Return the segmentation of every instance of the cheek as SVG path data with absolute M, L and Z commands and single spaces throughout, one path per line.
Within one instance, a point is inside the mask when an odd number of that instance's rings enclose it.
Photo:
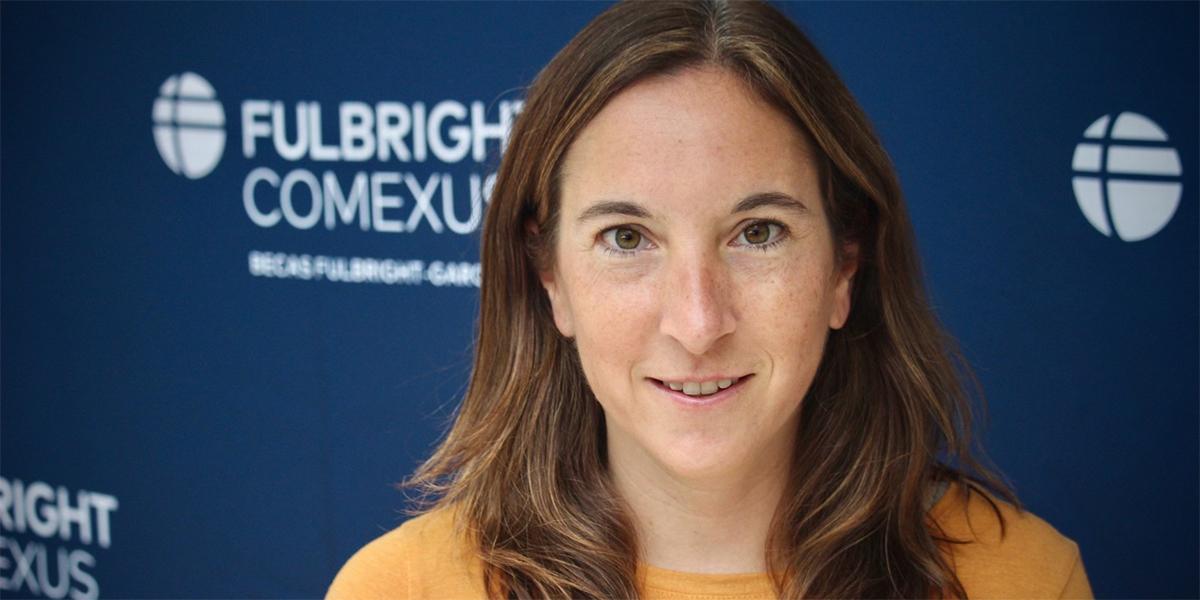
M 655 330 L 656 294 L 645 278 L 627 269 L 619 272 L 587 265 L 577 265 L 569 282 L 576 332 L 576 344 L 585 373 L 591 386 L 598 396 L 603 395 L 606 388 L 625 385 L 631 376 L 631 367 L 642 357 L 649 346 Z
M 742 311 L 739 326 L 746 336 L 771 357 L 778 375 L 788 377 L 814 371 L 820 359 L 828 332 L 828 323 L 831 307 L 831 290 L 819 265 L 800 260 L 785 260 L 761 269 L 747 269 L 736 287 L 741 293 L 739 300 Z
M 752 321 L 770 327 L 791 326 L 777 331 L 799 333 L 795 327 L 800 324 L 807 324 L 830 310 L 831 286 L 825 279 L 821 261 L 808 260 L 803 257 L 785 257 L 770 261 L 757 261 L 749 260 L 733 265 L 733 271 L 737 274 L 734 289 L 738 291 L 738 302 L 747 312 L 747 316 L 753 313 Z

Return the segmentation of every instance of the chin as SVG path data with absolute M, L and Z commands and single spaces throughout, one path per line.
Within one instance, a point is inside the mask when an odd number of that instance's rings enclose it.
M 742 453 L 733 452 L 724 444 L 709 441 L 690 444 L 676 444 L 659 457 L 663 467 L 676 476 L 685 479 L 706 479 L 734 474 L 740 470 Z

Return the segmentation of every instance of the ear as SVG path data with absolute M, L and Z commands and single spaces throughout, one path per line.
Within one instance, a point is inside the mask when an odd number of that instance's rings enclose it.
M 560 279 L 557 273 L 557 261 L 551 261 L 556 265 L 548 269 L 538 269 L 539 281 L 546 292 L 550 302 L 556 327 L 563 336 L 569 338 L 574 337 L 573 317 L 569 302 L 560 283 Z M 536 239 L 539 234 L 539 228 L 532 219 L 525 222 L 526 232 L 532 239 Z M 548 252 L 554 252 L 554 248 L 543 248 L 542 250 Z
M 847 242 L 842 246 L 841 260 L 835 282 L 833 306 L 829 324 L 831 329 L 841 329 L 847 321 L 851 308 L 851 293 L 853 286 L 853 278 L 857 271 L 859 263 L 859 245 L 854 242 Z

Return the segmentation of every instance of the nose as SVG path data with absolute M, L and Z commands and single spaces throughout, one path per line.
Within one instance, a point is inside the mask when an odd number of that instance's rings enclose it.
M 723 337 L 733 332 L 737 323 L 733 305 L 733 288 L 728 265 L 710 253 L 694 252 L 687 256 L 676 256 L 670 262 L 660 295 L 662 309 L 660 325 L 660 332 L 676 340 L 692 355 L 702 355 Z

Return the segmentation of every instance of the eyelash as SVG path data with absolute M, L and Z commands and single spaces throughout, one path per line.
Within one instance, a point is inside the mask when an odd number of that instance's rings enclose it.
M 742 236 L 751 225 L 767 225 L 770 230 L 771 225 L 778 227 L 778 232 L 774 239 L 764 244 L 745 244 L 746 247 L 766 252 L 780 244 L 788 237 L 789 231 L 786 225 L 778 221 L 767 219 L 751 221 L 739 232 L 738 237 Z M 601 231 L 599 235 L 602 242 L 601 246 L 603 251 L 607 254 L 624 258 L 630 257 L 640 252 L 639 250 L 628 250 L 612 247 L 604 239 L 607 233 L 622 229 L 629 229 L 638 231 L 639 235 L 646 236 L 635 225 L 625 224 L 607 228 Z

